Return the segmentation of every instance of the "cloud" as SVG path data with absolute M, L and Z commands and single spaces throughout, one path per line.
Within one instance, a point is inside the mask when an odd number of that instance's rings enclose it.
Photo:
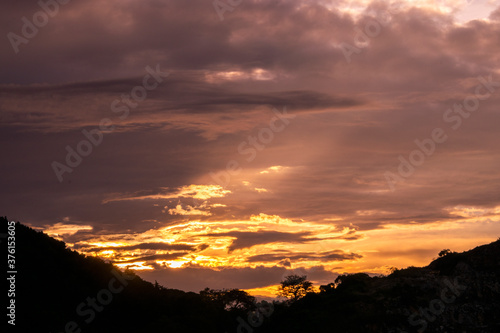
M 268 168 L 267 169 L 260 172 L 260 174 L 267 174 L 271 172 L 280 172 L 288 168 L 286 167 L 281 166 L 277 165 L 279 166 L 272 166 Z
M 195 247 L 190 245 L 184 244 L 176 244 L 166 243 L 154 242 L 152 243 L 141 243 L 132 245 L 122 246 L 93 247 L 86 249 L 88 251 L 114 250 L 119 251 L 144 250 L 187 250 L 194 251 Z
M 55 224 L 50 226 L 44 229 L 45 233 L 51 236 L 57 237 L 62 236 L 70 236 L 75 234 L 81 231 L 89 231 L 93 229 L 92 226 L 86 225 L 82 225 L 62 223 L 57 223 Z
M 229 268 L 215 269 L 192 266 L 178 269 L 163 267 L 154 270 L 138 272 L 140 276 L 149 281 L 157 280 L 160 284 L 169 288 L 178 288 L 190 291 L 198 292 L 206 287 L 217 289 L 230 288 L 249 289 L 277 285 L 287 275 L 295 273 L 298 269 L 307 275 L 309 280 L 314 281 L 319 284 L 324 284 L 334 281 L 338 274 L 326 270 L 321 266 L 317 266 L 309 268 L 298 268 L 294 270 L 289 270 L 283 267 L 264 267 L 260 266 L 253 268 Z
M 248 262 L 282 262 L 311 261 L 335 261 L 356 260 L 362 258 L 363 256 L 358 254 L 352 253 L 347 253 L 341 250 L 335 250 L 319 253 L 298 253 L 294 252 L 274 254 L 265 254 L 252 256 L 248 258 Z
M 491 13 L 489 17 L 491 20 L 500 21 L 500 7 L 497 8 L 497 9 L 492 12 Z
M 179 253 L 176 253 L 158 254 L 141 257 L 139 257 L 127 260 L 121 261 L 116 262 L 120 264 L 139 262 L 144 261 L 169 260 L 173 260 L 188 254 L 188 252 L 183 252 Z
M 426 264 L 434 251 L 453 246 L 459 250 L 495 239 L 498 231 L 499 135 L 500 71 L 499 8 L 460 1 L 407 1 L 403 3 L 372 1 L 246 1 L 220 21 L 210 2 L 172 0 L 131 2 L 90 0 L 62 5 L 58 14 L 15 54 L 7 37 L 0 48 L 0 113 L 1 167 L 5 175 L 0 196 L 7 216 L 53 233 L 83 253 L 96 247 L 109 261 L 165 255 L 164 251 L 191 252 L 189 257 L 169 260 L 179 266 L 193 265 L 179 272 L 170 267 L 175 283 L 201 290 L 204 284 L 225 287 L 216 276 L 255 288 L 277 280 L 275 275 L 302 262 L 307 268 L 320 262 L 325 270 L 384 272 L 387 265 Z M 50 166 L 55 161 L 66 163 L 67 151 L 86 139 L 81 131 L 94 129 L 104 117 L 111 119 L 116 126 L 60 184 Z M 449 137 L 392 193 L 383 174 L 397 171 L 401 156 L 406 159 L 438 127 Z M 122 120 L 110 106 L 142 82 L 146 66 L 158 66 L 171 74 L 134 109 Z M 264 147 L 254 146 L 257 155 L 252 160 L 239 149 L 241 142 L 256 142 L 274 115 L 272 109 L 286 107 L 296 118 Z M 493 92 L 455 129 L 442 116 L 475 93 L 477 85 L 491 75 Z M 21 33 L 23 16 L 30 18 L 40 7 L 33 0 L 3 3 L 0 17 L 5 32 Z M 223 187 L 210 174 L 227 171 L 232 160 L 241 167 Z M 373 26 L 380 23 L 380 32 L 363 43 L 356 32 Z M 341 46 L 347 43 L 358 49 L 348 60 Z M 154 258 L 137 266 L 161 269 Z M 199 272 L 210 280 L 186 277 Z M 235 271 L 214 269 L 232 264 Z M 464 20 L 462 13 L 483 17 Z
M 282 242 L 293 243 L 302 243 L 311 241 L 315 239 L 307 239 L 311 234 L 307 232 L 295 233 L 287 233 L 275 231 L 259 231 L 247 232 L 233 231 L 235 232 L 219 233 L 213 233 L 207 234 L 207 236 L 216 237 L 226 237 L 235 238 L 232 242 L 228 249 L 230 253 L 233 251 L 251 247 L 257 245 Z
M 209 212 L 200 210 L 188 205 L 184 210 L 180 204 L 179 203 L 176 207 L 168 210 L 169 214 L 176 215 L 187 215 L 204 216 L 208 216 L 213 215 Z
M 204 200 L 212 198 L 218 198 L 223 197 L 232 191 L 223 189 L 220 185 L 196 185 L 192 184 L 187 186 L 183 186 L 177 189 L 162 188 L 154 194 L 144 194 L 144 192 L 153 192 L 151 191 L 142 191 L 131 195 L 127 194 L 118 195 L 114 194 L 112 198 L 107 199 L 102 202 L 105 203 L 116 201 L 142 200 L 149 199 L 155 199 L 153 200 L 162 199 L 189 198 Z

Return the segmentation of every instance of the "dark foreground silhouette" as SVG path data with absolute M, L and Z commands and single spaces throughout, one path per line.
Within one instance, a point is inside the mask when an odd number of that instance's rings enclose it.
M 321 292 L 292 298 L 288 301 L 256 304 L 254 298 L 238 289 L 219 291 L 206 289 L 198 293 L 170 289 L 144 281 L 132 272 L 122 272 L 114 266 L 94 257 L 86 257 L 66 248 L 64 243 L 16 222 L 16 237 L 15 326 L 9 325 L 9 332 L 90 332 L 94 333 L 109 332 L 115 333 L 196 332 L 238 333 L 263 332 L 466 332 L 500 332 L 500 240 L 463 253 L 444 251 L 428 267 L 397 270 L 387 277 L 371 277 L 363 273 L 339 276 L 335 282 L 321 287 Z M 2 238 L 2 253 L 6 253 L 6 239 Z M 7 218 L 1 218 L 2 227 L 6 230 Z
M 462 253 L 442 253 L 442 256 L 423 268 L 410 267 L 395 271 L 387 277 L 371 277 L 363 273 L 339 276 L 335 283 L 321 287 L 321 292 L 317 294 L 309 294 L 286 308 L 277 307 L 272 319 L 260 332 L 383 332 L 387 333 L 416 332 L 500 333 L 500 240 Z

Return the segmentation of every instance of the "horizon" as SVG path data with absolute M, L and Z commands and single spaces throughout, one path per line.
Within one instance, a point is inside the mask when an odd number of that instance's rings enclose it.
M 459 252 L 448 249 L 444 249 L 434 257 L 424 266 L 415 267 L 415 266 L 394 267 L 390 267 L 386 274 L 372 274 L 364 272 L 351 272 L 337 275 L 348 275 L 360 273 L 364 273 L 371 277 L 387 277 L 396 271 L 403 270 L 410 268 L 423 268 L 427 267 L 437 260 L 449 254 L 457 254 L 466 253 L 481 247 L 487 246 L 500 241 L 500 236 L 496 240 L 489 243 L 482 244 L 478 244 L 471 248 Z M 208 286 L 204 287 L 216 291 L 228 290 L 232 289 L 243 290 L 247 292 L 251 295 L 255 296 L 256 301 L 266 300 L 267 301 L 279 301 L 280 297 L 278 294 L 279 283 L 271 288 L 265 288 L 258 290 L 234 288 L 227 288 L 215 289 Z M 20 221 L 14 221 L 37 232 L 41 232 L 51 238 L 63 242 L 66 246 L 66 250 L 72 250 L 64 241 L 61 237 L 56 237 L 46 234 L 42 228 L 31 227 Z M 94 257 L 103 260 L 103 262 L 113 264 L 115 267 L 120 268 L 111 261 L 100 256 L 94 255 L 94 256 L 76 251 L 78 254 L 88 257 Z M 279 281 L 281 283 L 287 276 L 294 275 L 299 275 L 307 272 L 303 271 L 286 272 L 289 274 L 283 277 L 285 278 Z M 315 293 L 320 292 L 320 286 L 312 284 L 312 291 Z M 183 290 L 186 292 L 192 292 L 199 293 L 203 290 Z M 146 279 L 144 280 L 156 285 L 158 281 L 149 281 Z M 177 289 L 172 287 L 159 285 L 169 289 Z M 335 282 L 331 279 L 328 284 Z M 139 272 L 133 270 L 136 275 Z M 307 278 L 307 275 L 301 275 L 306 278 Z
M 425 266 L 444 249 L 460 252 L 498 240 L 500 233 L 500 139 L 498 135 L 500 91 L 500 1 L 487 0 L 397 1 L 346 0 L 282 1 L 202 1 L 159 0 L 116 2 L 50 2 L 51 6 L 25 1 L 1 5 L 3 46 L 0 50 L 0 122 L 2 130 L 2 215 L 61 240 L 77 252 L 106 259 L 123 269 L 128 267 L 145 280 L 170 288 L 198 292 L 205 288 L 238 288 L 260 297 L 272 297 L 280 281 L 289 274 L 305 275 L 317 286 L 333 281 L 341 273 L 387 274 L 391 267 Z

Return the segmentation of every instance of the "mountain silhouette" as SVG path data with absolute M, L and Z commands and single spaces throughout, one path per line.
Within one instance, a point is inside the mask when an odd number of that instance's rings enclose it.
M 260 332 L 378 332 L 392 333 L 415 332 L 459 332 L 500 333 L 500 240 L 462 253 L 444 252 L 443 256 L 431 262 L 428 266 L 420 268 L 414 267 L 399 270 L 395 269 L 388 277 L 372 277 L 362 273 L 339 276 L 335 282 L 321 287 L 321 292 L 309 294 L 288 307 L 277 306 L 271 321 L 264 325 Z
M 116 267 L 97 258 L 84 256 L 74 251 L 67 249 L 64 243 L 16 222 L 15 260 L 17 271 L 15 285 L 16 325 L 8 327 L 18 332 L 50 332 L 54 333 L 65 332 L 136 332 L 223 332 L 233 321 L 227 312 L 211 303 L 196 293 L 165 288 L 145 281 L 132 272 L 122 272 Z M 1 218 L 2 227 L 8 222 L 6 218 Z
M 76 333 L 133 332 L 137 333 L 178 332 L 256 333 L 261 332 L 385 332 L 389 333 L 418 332 L 500 332 L 500 240 L 462 253 L 442 251 L 440 257 L 425 267 L 411 267 L 395 270 L 388 276 L 371 276 L 363 273 L 340 275 L 334 282 L 320 287 L 320 292 L 310 293 L 297 300 L 273 302 L 271 310 L 264 315 L 253 297 L 238 289 L 218 291 L 207 288 L 199 293 L 187 292 L 168 288 L 145 281 L 131 271 L 120 271 L 117 267 L 98 258 L 85 256 L 67 248 L 64 243 L 17 222 L 15 226 L 15 326 L 9 325 L 9 332 L 29 332 Z M 1 238 L 3 253 L 7 253 L 7 238 Z M 1 224 L 6 227 L 8 219 L 1 217 Z

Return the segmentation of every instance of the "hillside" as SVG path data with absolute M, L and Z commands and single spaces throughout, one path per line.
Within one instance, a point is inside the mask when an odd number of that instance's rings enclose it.
M 450 253 L 431 262 L 428 266 L 421 268 L 411 267 L 395 271 L 387 277 L 371 277 L 363 273 L 339 276 L 333 284 L 322 286 L 320 294 L 310 294 L 288 307 L 277 307 L 270 323 L 265 326 L 262 332 L 382 332 L 391 333 L 414 332 L 468 332 L 486 333 L 500 332 L 500 240 L 462 253 Z
M 15 286 L 16 332 L 149 332 L 236 332 L 240 333 L 267 332 L 395 332 L 500 332 L 500 240 L 462 253 L 448 253 L 421 268 L 411 267 L 395 271 L 388 276 L 372 277 L 362 273 L 339 276 L 336 281 L 321 287 L 321 292 L 308 294 L 294 303 L 275 302 L 270 316 L 254 318 L 258 324 L 253 327 L 242 323 L 238 316 L 250 322 L 248 315 L 255 306 L 248 303 L 253 299 L 241 291 L 233 290 L 229 303 L 216 292 L 207 289 L 199 294 L 166 288 L 143 280 L 132 272 L 121 272 L 114 266 L 99 259 L 82 255 L 68 249 L 64 243 L 16 222 L 16 251 L 15 256 L 17 272 Z M 242 302 L 230 310 L 227 306 L 240 297 Z M 2 226 L 6 225 L 7 219 L 1 218 Z M 2 239 L 4 254 L 6 242 Z
M 123 274 L 114 266 L 96 258 L 86 257 L 66 248 L 64 243 L 16 222 L 16 255 L 17 275 L 15 288 L 16 312 L 16 332 L 94 332 L 224 332 L 225 323 L 233 323 L 232 319 L 226 312 L 203 299 L 199 294 L 164 288 L 145 281 L 131 272 Z M 2 218 L 2 227 L 8 220 Z

